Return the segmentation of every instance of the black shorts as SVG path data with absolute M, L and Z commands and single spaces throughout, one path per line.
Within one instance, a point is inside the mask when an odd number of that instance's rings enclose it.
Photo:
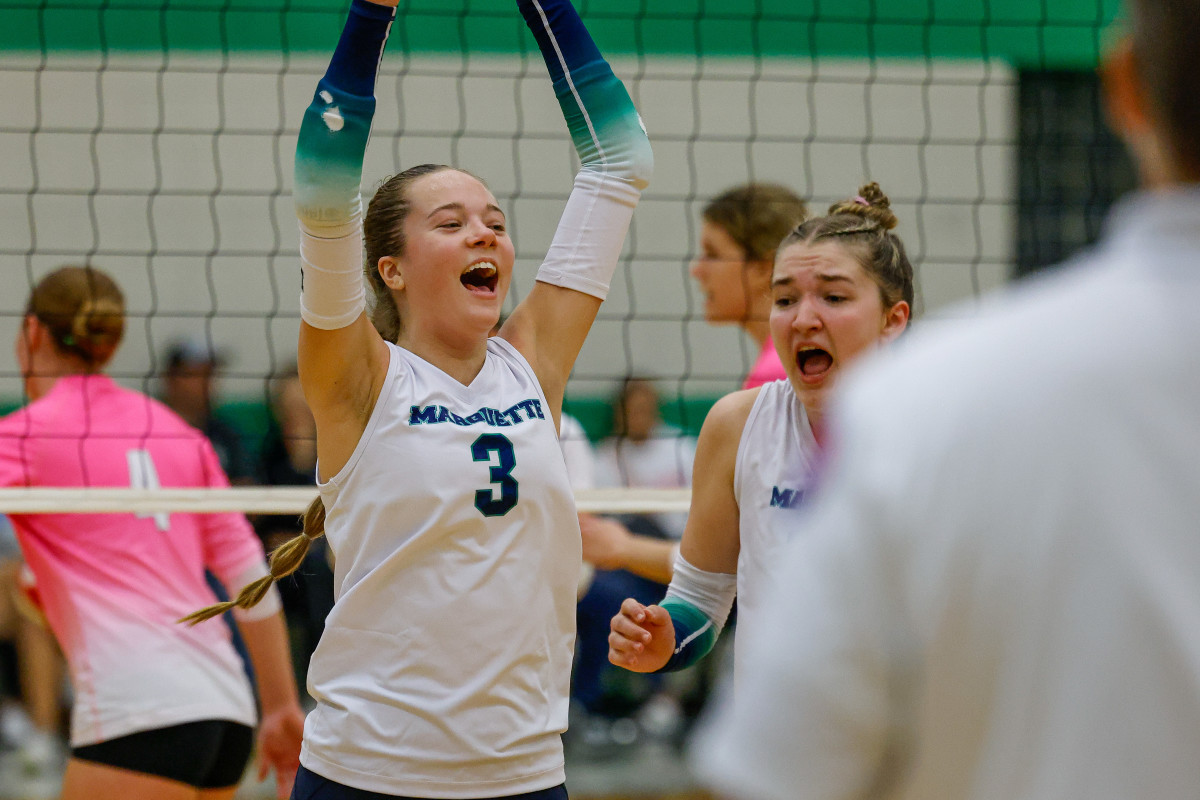
M 205 720 L 143 731 L 96 744 L 73 748 L 72 757 L 86 761 L 148 774 L 184 783 L 199 789 L 220 789 L 237 785 L 241 779 L 252 752 L 254 733 L 251 727 L 225 720 Z
M 420 800 L 416 798 L 408 798 L 351 788 L 322 777 L 300 765 L 290 800 Z M 568 800 L 568 795 L 564 784 L 544 790 L 498 798 L 490 798 L 485 800 Z

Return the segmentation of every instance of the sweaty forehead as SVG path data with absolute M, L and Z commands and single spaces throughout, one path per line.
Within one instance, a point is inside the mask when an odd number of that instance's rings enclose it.
M 826 282 L 844 280 L 855 283 L 869 278 L 855 257 L 844 247 L 831 242 L 820 242 L 815 244 L 795 243 L 781 251 L 776 260 L 773 276 L 773 284 L 783 284 L 804 281 Z
M 470 208 L 478 206 L 497 205 L 494 197 L 484 184 L 472 175 L 452 169 L 445 169 L 421 177 L 412 184 L 410 190 L 410 198 L 415 208 L 428 211 L 444 205 L 456 203 Z

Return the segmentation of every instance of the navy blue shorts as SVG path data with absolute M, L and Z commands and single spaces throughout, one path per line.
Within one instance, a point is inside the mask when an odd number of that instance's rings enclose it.
M 322 777 L 300 766 L 290 800 L 421 800 L 418 798 L 408 798 L 351 788 Z M 528 793 L 495 798 L 480 798 L 477 800 L 568 800 L 568 795 L 564 784 L 549 789 Z
M 225 720 L 205 720 L 139 732 L 100 743 L 73 748 L 71 756 L 81 760 L 152 775 L 184 783 L 199 789 L 221 789 L 237 785 L 241 779 L 252 752 L 254 735 L 252 727 Z

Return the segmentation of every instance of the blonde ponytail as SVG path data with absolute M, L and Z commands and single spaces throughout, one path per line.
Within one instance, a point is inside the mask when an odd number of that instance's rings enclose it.
M 311 542 L 324 534 L 325 510 L 322 500 L 318 495 L 301 517 L 302 532 L 276 548 L 271 554 L 268 566 L 269 574 L 244 586 L 233 600 L 215 604 L 198 610 L 177 621 L 191 626 L 215 617 L 235 608 L 248 609 L 260 602 L 277 580 L 293 573 L 301 566 L 308 552 Z

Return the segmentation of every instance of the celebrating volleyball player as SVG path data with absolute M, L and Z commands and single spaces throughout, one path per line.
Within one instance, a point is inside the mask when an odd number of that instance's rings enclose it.
M 625 600 L 610 626 L 610 661 L 638 673 L 678 669 L 693 665 L 713 647 L 736 596 L 739 604 L 739 634 L 735 642 L 735 666 L 745 638 L 759 621 L 766 575 L 796 525 L 795 510 L 809 486 L 818 462 L 826 400 L 842 369 L 859 357 L 900 335 L 907 326 L 913 297 L 913 271 L 899 238 L 889 231 L 898 223 L 877 183 L 866 185 L 854 199 L 831 206 L 828 216 L 806 220 L 782 241 L 775 259 L 771 282 L 770 332 L 789 378 L 725 396 L 708 413 L 698 440 L 690 511 L 667 596 L 660 605 L 645 605 L 632 598 Z
M 804 201 L 784 186 L 767 183 L 749 183 L 725 190 L 706 204 L 701 215 L 699 251 L 689 270 L 703 292 L 705 319 L 712 324 L 736 323 L 759 347 L 756 359 L 741 388 L 749 389 L 787 376 L 769 333 L 770 287 L 775 253 L 781 241 L 808 215 Z M 633 533 L 617 520 L 584 513 L 580 517 L 585 559 L 602 569 L 622 569 L 660 583 L 669 582 L 677 555 L 675 543 Z
M 309 668 L 309 687 L 318 704 L 307 720 L 295 797 L 565 798 L 561 731 L 565 730 L 581 547 L 574 503 L 556 434 L 566 380 L 609 285 L 635 207 L 653 164 L 649 143 L 627 92 L 600 55 L 569 0 L 519 0 L 517 5 L 538 43 L 582 165 L 535 286 L 490 339 L 512 277 L 514 250 L 502 209 L 481 179 L 456 168 L 428 165 L 411 168 L 383 182 L 360 218 L 359 177 L 374 105 L 373 86 L 392 12 L 380 5 L 354 0 L 345 30 L 302 124 L 296 158 L 296 203 L 302 231 L 303 287 L 299 360 L 302 385 L 316 420 L 320 497 L 304 536 L 319 535 L 321 514 L 335 559 L 336 602 Z M 366 316 L 362 276 L 364 239 L 367 278 L 374 296 L 372 321 Z M 295 562 L 286 543 L 271 566 L 278 575 Z
M 185 630 L 174 623 L 182 615 L 215 598 L 204 577 L 207 568 L 233 591 L 267 574 L 262 549 L 246 519 L 238 513 L 12 514 L 23 555 L 34 575 L 44 616 L 66 655 L 73 687 L 71 747 L 62 793 L 64 800 L 213 800 L 232 797 L 252 751 L 256 699 L 226 625 L 217 621 Z M 11 487 L 228 487 L 210 442 L 159 402 L 119 386 L 102 372 L 120 345 L 125 324 L 123 294 L 109 275 L 90 267 L 64 267 L 45 276 L 31 292 L 15 349 L 30 404 L 0 421 L 0 485 Z M 262 715 L 259 730 L 260 777 L 274 767 L 281 798 L 286 795 L 298 764 L 302 718 L 277 595 L 269 594 L 267 603 L 235 613 L 257 676 Z
M 781 559 L 762 634 L 750 642 L 735 701 L 715 720 L 695 762 L 721 796 L 760 800 L 857 800 L 865 798 L 1195 798 L 1200 780 L 1200 565 L 1200 314 L 1200 78 L 1195 54 L 1200 35 L 1200 0 L 1126 0 L 1122 35 L 1101 69 L 1109 114 L 1138 168 L 1141 191 L 1120 202 L 1098 243 L 1053 272 L 911 339 L 895 358 L 879 359 L 842 384 L 831 418 L 834 447 L 797 539 Z

